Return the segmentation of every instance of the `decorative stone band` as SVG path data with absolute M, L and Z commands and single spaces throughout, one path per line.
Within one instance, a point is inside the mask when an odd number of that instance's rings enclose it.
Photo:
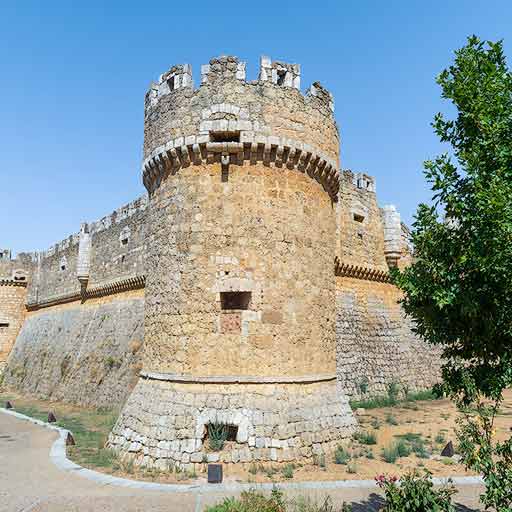
M 183 383 L 193 383 L 232 384 L 259 384 L 282 383 L 312 383 L 336 380 L 336 374 L 323 374 L 300 376 L 207 376 L 200 376 L 182 375 L 169 373 L 151 372 L 141 371 L 140 376 L 146 379 Z
M 217 163 L 226 163 L 225 157 L 229 157 L 229 164 L 241 165 L 247 160 L 252 166 L 261 161 L 266 166 L 273 165 L 278 168 L 296 169 L 301 172 L 306 173 L 321 184 L 329 194 L 332 200 L 336 203 L 339 186 L 339 174 L 336 163 L 320 151 L 304 143 L 275 136 L 265 136 L 243 131 L 240 134 L 240 142 L 210 142 L 208 134 L 195 136 L 182 137 L 172 140 L 165 145 L 155 149 L 143 163 L 143 183 L 150 194 L 154 192 L 161 182 L 170 174 L 175 174 L 179 169 L 193 165 Z
M 335 275 L 339 277 L 350 277 L 363 280 L 391 283 L 391 279 L 389 273 L 385 271 L 377 269 L 372 269 L 349 264 L 344 264 L 335 256 Z
M 84 302 L 88 299 L 101 297 L 114 294 L 137 289 L 141 289 L 145 287 L 145 276 L 141 275 L 120 280 L 110 283 L 92 288 L 83 292 L 79 290 L 66 294 L 51 297 L 42 301 L 27 303 L 25 308 L 29 311 L 32 311 L 44 308 L 67 303 L 76 301 L 80 301 Z
M 23 281 L 11 279 L 0 279 L 0 286 L 12 286 L 23 287 L 27 287 L 27 281 Z

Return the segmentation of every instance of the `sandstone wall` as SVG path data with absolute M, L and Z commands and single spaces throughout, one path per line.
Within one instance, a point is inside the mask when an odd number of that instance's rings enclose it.
M 338 277 L 336 283 L 337 325 L 337 373 L 343 389 L 352 397 L 361 397 L 362 386 L 367 382 L 367 395 L 387 394 L 387 383 L 396 382 L 406 386 L 411 390 L 424 389 L 430 387 L 440 379 L 440 352 L 418 339 L 411 331 L 411 324 L 398 303 L 400 293 L 398 289 L 389 283 L 376 282 L 346 277 Z
M 143 338 L 143 316 L 144 300 L 142 290 L 96 300 L 92 300 L 85 304 L 75 303 L 47 308 L 28 314 L 7 363 L 4 375 L 5 384 L 22 393 L 26 393 L 46 399 L 60 400 L 93 407 L 120 407 L 135 384 L 140 368 L 140 357 Z
M 28 291 L 27 303 L 33 308 L 40 304 L 57 300 L 65 296 L 80 295 L 80 284 L 77 278 L 80 263 L 81 270 L 87 269 L 89 280 L 88 288 L 92 288 L 130 277 L 144 275 L 145 224 L 147 196 L 142 196 L 134 201 L 117 209 L 113 213 L 85 226 L 91 241 L 90 248 L 87 254 L 79 255 L 80 233 L 74 234 L 37 255 L 37 263 L 34 267 Z
M 24 306 L 26 294 L 26 287 L 14 281 L 8 280 L 0 281 L 0 374 L 1 374 L 6 361 L 9 354 L 24 320 L 25 310 Z

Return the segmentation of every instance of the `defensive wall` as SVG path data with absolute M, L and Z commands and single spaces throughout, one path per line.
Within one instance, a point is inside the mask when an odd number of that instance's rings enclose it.
M 259 459 L 307 457 L 337 439 L 336 428 L 349 432 L 352 424 L 346 397 L 359 397 L 384 392 L 391 381 L 413 390 L 431 386 L 439 377 L 439 353 L 416 338 L 398 303 L 401 294 L 389 281 L 388 268 L 407 265 L 412 259 L 407 230 L 394 206 L 378 206 L 375 180 L 366 174 L 339 170 L 339 135 L 332 116 L 333 97 L 317 82 L 303 95 L 300 91 L 300 66 L 261 59 L 258 81 L 246 81 L 244 63 L 230 56 L 213 60 L 201 70 L 201 87 L 193 88 L 192 69 L 187 65 L 174 66 L 151 85 L 145 100 L 145 132 L 143 181 L 149 193 L 98 221 L 82 225 L 79 231 L 41 253 L 23 254 L 14 259 L 4 250 L 0 259 L 0 366 L 9 356 L 3 382 L 18 391 L 84 405 L 121 407 L 138 381 L 133 397 L 111 440 L 113 446 L 157 462 L 156 446 L 145 446 L 138 440 L 156 428 L 169 437 L 180 428 L 186 442 L 164 448 L 183 464 L 200 458 L 205 424 L 215 419 L 238 422 L 240 447 L 225 455 L 230 461 Z M 298 403 L 309 419 L 292 429 L 284 405 Z M 214 402 L 201 420 L 203 430 L 187 425 L 198 403 L 210 402 Z M 164 408 L 142 418 L 137 415 L 149 397 Z M 310 430 L 316 414 L 329 420 L 320 424 L 326 438 Z M 225 304 L 225 300 L 249 297 L 247 305 Z M 247 416 L 232 411 L 246 409 L 253 407 L 250 428 Z M 167 416 L 165 428 L 152 423 Z M 313 397 L 325 397 L 323 406 Z
M 80 227 L 80 231 L 55 244 L 46 251 L 31 255 L 25 286 L 0 286 L 1 313 L 19 321 L 10 323 L 19 333 L 3 376 L 6 385 L 37 396 L 93 406 L 118 407 L 123 403 L 134 384 L 140 368 L 141 349 L 144 336 L 143 316 L 144 304 L 144 269 L 147 196 L 143 196 L 99 220 Z M 5 300 L 7 290 L 12 295 L 17 292 L 18 303 L 10 311 Z M 7 256 L 3 264 L 5 269 L 20 268 L 20 257 L 7 264 Z M 4 351 L 3 361 L 8 352 Z

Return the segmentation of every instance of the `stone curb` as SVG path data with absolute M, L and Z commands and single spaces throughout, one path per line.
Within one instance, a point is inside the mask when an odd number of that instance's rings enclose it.
M 368 489 L 374 488 L 376 490 L 375 480 L 349 480 L 323 481 L 268 483 L 238 483 L 216 484 L 164 484 L 138 481 L 112 476 L 82 467 L 68 459 L 66 453 L 66 437 L 70 431 L 5 408 L 0 408 L 1 412 L 32 423 L 59 433 L 59 437 L 53 444 L 50 451 L 50 458 L 56 467 L 63 471 L 70 472 L 93 481 L 101 485 L 111 485 L 130 488 L 163 492 L 204 494 L 209 493 L 238 492 L 251 489 L 264 490 L 270 490 L 277 486 L 282 489 L 302 489 L 307 490 L 351 488 Z M 457 486 L 474 485 L 479 485 L 483 483 L 482 477 L 478 476 L 456 477 L 432 478 L 435 485 L 447 484 L 448 478 Z

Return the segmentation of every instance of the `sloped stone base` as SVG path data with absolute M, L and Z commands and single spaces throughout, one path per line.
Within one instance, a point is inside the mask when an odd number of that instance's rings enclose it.
M 132 459 L 136 465 L 166 469 L 175 465 L 185 469 L 192 469 L 192 464 L 205 462 L 244 463 L 255 461 L 275 461 L 279 462 L 311 459 L 316 455 L 332 452 L 339 442 L 353 433 L 356 422 L 346 398 L 335 381 L 293 384 L 205 384 L 168 382 L 141 377 L 128 400 L 109 438 L 108 445 L 126 458 Z M 209 422 L 220 423 L 237 427 L 236 441 L 226 442 L 222 452 L 211 452 L 206 436 L 207 426 Z

